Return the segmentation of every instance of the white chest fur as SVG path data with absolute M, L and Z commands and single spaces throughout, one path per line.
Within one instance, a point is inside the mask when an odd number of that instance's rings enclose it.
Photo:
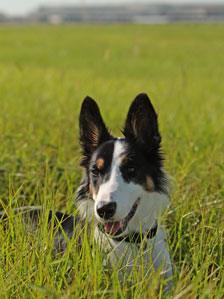
M 122 241 L 118 242 L 110 238 L 102 232 L 96 227 L 95 232 L 95 238 L 97 242 L 103 250 L 107 252 L 107 257 L 112 266 L 116 266 L 121 272 L 126 271 L 124 272 L 128 274 L 135 267 L 139 267 L 144 268 L 144 272 L 148 273 L 154 269 L 156 271 L 160 271 L 161 275 L 166 279 L 169 279 L 172 275 L 172 266 L 170 256 L 168 251 L 165 232 L 163 228 L 159 227 L 157 233 L 155 237 L 147 240 L 140 245 L 138 244 L 134 244 Z

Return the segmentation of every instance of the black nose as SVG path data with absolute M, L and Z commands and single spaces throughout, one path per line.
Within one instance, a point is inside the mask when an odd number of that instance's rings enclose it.
M 113 202 L 108 203 L 103 201 L 100 201 L 97 205 L 96 210 L 98 215 L 102 218 L 106 220 L 111 218 L 115 214 L 116 208 L 116 204 L 117 203 Z

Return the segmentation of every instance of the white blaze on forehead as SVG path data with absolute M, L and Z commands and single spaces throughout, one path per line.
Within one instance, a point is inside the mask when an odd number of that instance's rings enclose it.
M 109 181 L 110 185 L 114 186 L 115 188 L 115 185 L 119 184 L 118 179 L 119 176 L 121 176 L 119 165 L 120 167 L 120 164 L 121 158 L 125 151 L 125 148 L 123 142 L 119 140 L 117 140 L 114 145 L 114 151 L 111 166 L 111 172 Z
M 119 140 L 117 140 L 114 145 L 114 154 L 113 152 L 112 166 L 111 164 L 112 168 L 114 164 L 117 164 L 117 162 L 122 155 L 122 153 L 123 155 L 125 151 L 125 147 L 123 142 Z

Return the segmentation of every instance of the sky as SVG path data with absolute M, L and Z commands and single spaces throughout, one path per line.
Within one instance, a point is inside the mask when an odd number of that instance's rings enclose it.
M 101 4 L 114 3 L 112 4 L 121 3 L 129 3 L 133 2 L 135 3 L 139 2 L 150 3 L 156 3 L 160 2 L 165 3 L 194 3 L 192 2 L 202 3 L 206 2 L 207 3 L 212 3 L 216 2 L 224 4 L 224 0 L 0 0 L 0 12 L 1 12 L 13 15 L 22 15 L 33 10 L 39 6 L 42 5 L 51 5 L 74 4 Z

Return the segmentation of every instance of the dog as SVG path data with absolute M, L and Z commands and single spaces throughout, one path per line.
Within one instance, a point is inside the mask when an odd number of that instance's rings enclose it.
M 169 205 L 169 185 L 168 176 L 163 167 L 163 157 L 161 149 L 161 136 L 159 131 L 157 115 L 153 106 L 147 94 L 142 93 L 136 96 L 129 109 L 122 133 L 123 137 L 115 138 L 106 127 L 97 104 L 92 98 L 86 97 L 82 103 L 79 120 L 80 132 L 80 143 L 82 151 L 81 165 L 84 171 L 82 180 L 76 194 L 76 206 L 79 213 L 79 218 L 59 212 L 54 213 L 50 211 L 48 218 L 49 223 L 53 220 L 56 226 L 60 221 L 60 227 L 55 236 L 55 246 L 58 250 L 65 251 L 67 240 L 72 238 L 78 222 L 85 222 L 94 223 L 94 237 L 96 241 L 104 250 L 111 265 L 122 268 L 126 273 L 130 273 L 136 263 L 140 265 L 143 261 L 146 273 L 152 265 L 156 271 L 160 271 L 162 276 L 167 280 L 166 290 L 171 288 L 173 271 L 164 228 L 160 224 L 160 218 Z M 15 211 L 27 216 L 34 226 L 38 228 L 38 220 L 42 211 L 42 207 L 22 207 Z M 1 219 L 7 218 L 7 212 L 0 213 Z M 68 238 L 64 239 L 65 233 Z
M 81 165 L 84 170 L 84 176 L 77 193 L 76 204 L 82 218 L 91 221 L 95 217 L 95 239 L 107 251 L 111 263 L 116 265 L 121 261 L 126 270 L 131 271 L 140 247 L 144 244 L 143 255 L 145 267 L 151 262 L 156 270 L 160 270 L 164 278 L 168 280 L 168 288 L 171 284 L 172 270 L 172 264 L 166 240 L 166 234 L 159 222 L 161 216 L 169 204 L 169 187 L 168 176 L 163 167 L 163 156 L 161 150 L 161 136 L 159 131 L 157 115 L 153 106 L 147 94 L 142 93 L 136 96 L 129 109 L 122 133 L 124 137 L 118 138 L 113 137 L 104 122 L 97 104 L 91 97 L 85 97 L 81 109 L 79 122 L 80 128 L 80 142 L 82 150 L 82 158 Z

